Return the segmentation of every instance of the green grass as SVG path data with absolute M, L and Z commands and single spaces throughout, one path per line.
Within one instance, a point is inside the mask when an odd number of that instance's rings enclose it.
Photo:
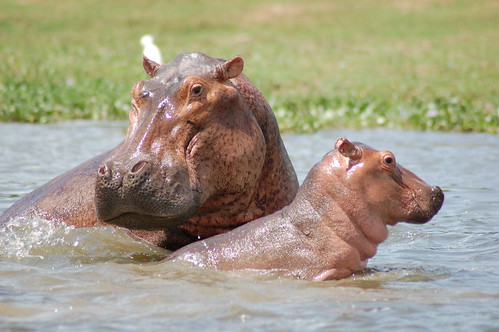
M 134 82 L 146 78 L 141 66 L 140 35 L 153 33 L 166 61 L 183 52 L 200 51 L 212 56 L 228 58 L 238 54 L 245 59 L 245 72 L 265 95 L 273 107 L 281 127 L 284 131 L 310 131 L 328 127 L 366 127 L 381 126 L 418 129 L 468 131 L 499 133 L 499 24 L 497 18 L 499 7 L 497 0 L 371 0 L 277 1 L 273 0 L 149 1 L 42 0 L 21 1 L 3 0 L 0 5 L 0 121 L 48 122 L 72 119 L 125 120 L 130 104 L 129 92 Z

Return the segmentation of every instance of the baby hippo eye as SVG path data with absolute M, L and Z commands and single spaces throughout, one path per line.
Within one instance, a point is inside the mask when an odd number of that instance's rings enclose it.
M 198 84 L 194 84 L 191 89 L 191 93 L 193 97 L 197 97 L 201 95 L 203 90 L 203 89 L 202 85 Z
M 383 161 L 385 165 L 390 166 L 394 164 L 394 160 L 395 161 L 393 156 L 389 155 L 385 155 L 383 158 Z

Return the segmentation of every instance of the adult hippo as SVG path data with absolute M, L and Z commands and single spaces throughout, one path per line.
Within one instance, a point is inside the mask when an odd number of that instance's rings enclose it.
M 230 232 L 188 245 L 173 253 L 167 260 L 174 261 L 187 261 L 199 266 L 215 268 L 224 270 L 255 269 L 277 270 L 299 279 L 320 280 L 344 278 L 366 267 L 367 260 L 375 255 L 378 245 L 388 236 L 387 225 L 394 225 L 401 221 L 421 224 L 429 221 L 441 208 L 444 198 L 442 190 L 438 187 L 432 187 L 396 162 L 393 153 L 386 151 L 376 151 L 360 143 L 352 143 L 341 137 L 335 144 L 335 150 L 327 154 L 309 173 L 293 202 L 278 212 L 253 221 Z
M 240 56 L 227 61 L 210 57 L 201 53 L 180 54 L 171 62 L 160 65 L 144 57 L 143 62 L 144 69 L 151 79 L 137 82 L 132 89 L 132 108 L 129 115 L 129 127 L 124 141 L 115 148 L 82 164 L 53 180 L 19 200 L 0 217 L 0 223 L 18 216 L 36 215 L 80 227 L 88 227 L 105 222 L 131 229 L 135 235 L 165 248 L 177 248 L 199 238 L 205 238 L 231 229 L 249 221 L 276 211 L 291 202 L 298 188 L 297 178 L 281 139 L 277 123 L 270 107 L 262 95 L 242 72 L 244 63 Z

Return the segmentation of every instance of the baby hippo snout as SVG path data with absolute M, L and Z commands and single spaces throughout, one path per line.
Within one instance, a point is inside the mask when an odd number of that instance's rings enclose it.
M 436 215 L 442 206 L 444 201 L 444 194 L 440 187 L 436 186 L 433 186 L 431 190 L 430 199 L 431 202 L 430 207 L 431 212 L 429 213 L 430 215 L 428 219 L 428 221 L 435 215 Z
M 431 192 L 431 198 L 433 210 L 433 215 L 434 215 L 439 211 L 443 204 L 444 200 L 444 194 L 440 187 L 436 186 L 433 186 Z
M 442 206 L 444 201 L 444 194 L 440 187 L 436 186 L 433 186 L 424 200 L 420 200 L 418 204 L 418 209 L 414 213 L 408 220 L 403 220 L 409 223 L 420 224 L 426 223 L 430 221 L 434 215 L 436 215 Z

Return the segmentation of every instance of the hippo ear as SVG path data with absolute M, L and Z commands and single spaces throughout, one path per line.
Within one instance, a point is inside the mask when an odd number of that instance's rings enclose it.
M 157 71 L 161 65 L 149 59 L 145 56 L 143 56 L 143 66 L 145 71 L 151 78 L 154 77 Z
M 340 138 L 335 142 L 334 146 L 337 151 L 342 155 L 347 158 L 349 158 L 353 160 L 357 160 L 360 159 L 361 155 L 361 150 L 359 149 L 353 144 L 345 138 Z
M 232 59 L 223 63 L 223 64 L 217 66 L 215 70 L 215 79 L 221 82 L 234 78 L 238 76 L 242 73 L 244 66 L 244 61 L 241 57 L 237 56 Z

